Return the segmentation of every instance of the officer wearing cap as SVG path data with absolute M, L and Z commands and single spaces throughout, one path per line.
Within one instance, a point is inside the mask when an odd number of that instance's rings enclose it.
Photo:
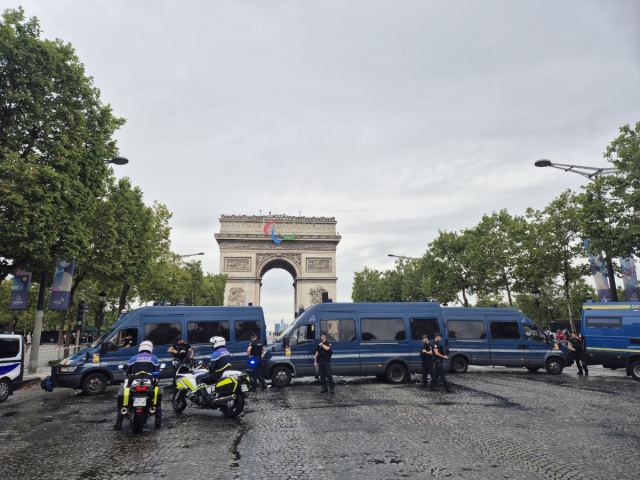
M 429 341 L 428 335 L 422 335 L 422 339 L 423 343 L 420 350 L 420 354 L 422 370 L 423 377 L 422 378 L 422 383 L 419 388 L 425 388 L 429 386 L 428 380 L 428 376 L 432 376 L 431 377 L 432 382 L 434 378 L 433 365 L 433 350 Z
M 330 363 L 332 354 L 331 345 L 327 340 L 327 336 L 326 332 L 321 332 L 321 340 L 315 351 L 314 367 L 319 367 L 319 374 L 322 385 L 322 389 L 320 393 L 327 393 L 327 385 L 329 386 L 331 395 L 335 393 L 335 384 L 332 376 L 331 365 Z
M 265 380 L 261 372 L 262 366 L 262 359 L 264 352 L 264 347 L 262 342 L 258 340 L 256 333 L 252 332 L 250 335 L 251 341 L 247 351 L 249 357 L 249 361 L 253 360 L 257 363 L 250 368 L 251 386 L 251 391 L 256 391 L 257 381 L 260 381 L 263 391 L 267 388 Z
M 433 345 L 434 365 L 435 373 L 430 386 L 431 390 L 437 390 L 438 379 L 441 377 L 443 385 L 448 393 L 452 393 L 453 392 L 446 378 L 443 362 L 444 360 L 448 360 L 449 358 L 446 354 L 444 345 L 441 343 L 442 335 L 439 331 L 434 334 L 435 340 Z

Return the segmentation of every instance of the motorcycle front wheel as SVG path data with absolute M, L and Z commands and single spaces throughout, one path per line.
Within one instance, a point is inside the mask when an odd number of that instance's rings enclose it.
M 245 402 L 244 395 L 241 393 L 236 395 L 236 397 L 233 401 L 233 405 L 229 408 L 228 404 L 220 408 L 222 412 L 226 417 L 231 418 L 235 418 L 243 411 Z
M 134 434 L 138 434 L 142 432 L 144 427 L 145 419 L 144 412 L 140 412 L 134 411 L 133 415 L 132 424 L 132 430 Z
M 173 395 L 172 402 L 172 406 L 175 413 L 181 413 L 187 407 L 187 403 L 184 392 L 180 390 L 175 390 Z

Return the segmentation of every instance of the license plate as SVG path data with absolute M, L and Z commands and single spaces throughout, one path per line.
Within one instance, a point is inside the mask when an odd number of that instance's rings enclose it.
M 146 404 L 147 399 L 144 397 L 137 397 L 139 398 L 134 398 L 133 405 L 134 407 L 143 406 L 143 407 L 147 405 Z
M 241 391 L 243 392 L 247 392 L 248 390 L 248 386 L 246 384 L 242 384 L 241 387 Z

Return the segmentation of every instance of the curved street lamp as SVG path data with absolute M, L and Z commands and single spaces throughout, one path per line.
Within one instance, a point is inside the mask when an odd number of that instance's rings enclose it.
M 414 257 L 404 256 L 400 256 L 392 254 L 388 254 L 389 257 L 393 257 L 406 260 L 420 260 L 420 258 Z
M 604 168 L 554 163 L 547 159 L 540 159 L 535 162 L 534 165 L 541 168 L 550 167 L 562 170 L 566 172 L 570 172 L 578 174 L 594 182 L 602 175 L 612 174 L 617 172 L 620 170 L 614 167 Z M 609 280 L 611 297 L 611 302 L 618 302 L 617 288 L 613 266 L 610 259 L 606 259 L 605 262 L 607 270 L 607 276 Z
M 122 165 L 129 164 L 129 160 L 125 157 L 119 156 L 117 156 L 103 162 L 106 164 Z

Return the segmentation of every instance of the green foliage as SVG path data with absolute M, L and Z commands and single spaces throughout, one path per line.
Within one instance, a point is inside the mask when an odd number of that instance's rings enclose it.
M 631 254 L 640 255 L 640 121 L 632 129 L 628 124 L 620 128 L 620 134 L 607 148 L 605 156 L 619 171 L 611 175 L 603 176 L 587 186 L 584 193 L 580 198 L 583 207 L 582 224 L 585 236 L 589 237 L 589 249 L 594 252 L 604 251 L 607 258 L 625 257 Z
M 101 103 L 99 90 L 93 86 L 93 78 L 85 76 L 84 67 L 69 44 L 41 39 L 37 18 L 25 19 L 23 9 L 5 11 L 0 22 L 0 168 L 0 280 L 27 263 L 34 268 L 50 268 L 56 257 L 79 258 L 89 243 L 88 219 L 94 214 L 97 200 L 103 193 L 110 169 L 103 162 L 118 153 L 112 135 L 125 121 L 113 116 L 110 107 Z

